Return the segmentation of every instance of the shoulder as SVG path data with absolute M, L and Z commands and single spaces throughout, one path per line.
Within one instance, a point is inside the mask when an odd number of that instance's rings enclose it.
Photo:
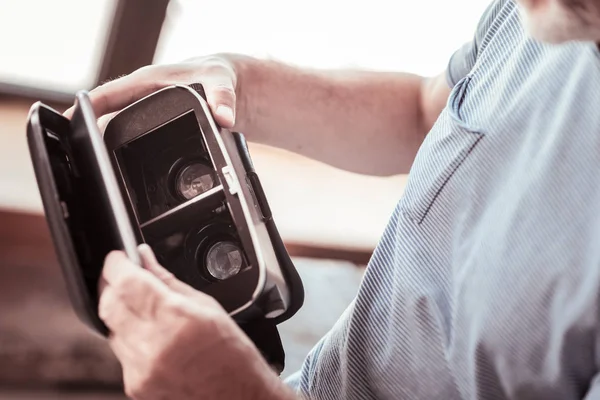
M 517 7 L 514 0 L 494 0 L 487 8 L 481 17 L 475 32 L 474 41 L 478 52 L 482 51 L 489 41 L 495 34 L 497 31 L 498 26 L 502 25 L 510 16 L 514 15 L 513 12 Z
M 448 64 L 447 69 L 446 76 L 448 84 L 452 87 L 460 80 L 468 74 L 475 64 L 479 55 L 498 31 L 498 27 L 505 23 L 508 19 L 515 15 L 514 11 L 517 7 L 513 0 L 494 0 L 487 7 L 478 22 L 472 40 L 466 43 L 453 54 Z

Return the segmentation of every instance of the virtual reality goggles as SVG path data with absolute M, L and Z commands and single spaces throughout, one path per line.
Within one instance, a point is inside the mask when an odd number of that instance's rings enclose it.
M 284 354 L 276 325 L 294 315 L 302 305 L 304 297 L 303 285 L 281 239 L 242 134 L 219 128 L 212 117 L 201 84 L 171 86 L 157 91 L 122 110 L 111 119 L 102 137 L 87 92 L 77 93 L 74 114 L 71 120 L 39 102 L 33 105 L 29 114 L 27 135 L 33 166 L 53 241 L 73 305 L 80 319 L 101 335 L 109 332 L 98 316 L 98 282 L 105 257 L 111 250 L 124 250 L 133 262 L 140 264 L 137 245 L 145 242 L 152 247 L 160 263 L 182 281 L 216 299 L 256 344 L 270 364 L 280 373 L 284 368 Z

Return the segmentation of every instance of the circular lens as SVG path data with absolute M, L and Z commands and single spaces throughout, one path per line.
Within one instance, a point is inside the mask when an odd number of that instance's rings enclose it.
M 212 174 L 212 169 L 203 164 L 196 163 L 187 166 L 178 174 L 176 184 L 177 190 L 180 195 L 187 200 L 189 200 L 209 190 L 214 186 L 214 182 Z
M 218 242 L 211 246 L 207 253 L 206 260 L 206 268 L 210 275 L 217 279 L 222 280 L 230 278 L 234 276 L 240 272 L 243 263 L 242 254 L 240 248 L 231 242 Z

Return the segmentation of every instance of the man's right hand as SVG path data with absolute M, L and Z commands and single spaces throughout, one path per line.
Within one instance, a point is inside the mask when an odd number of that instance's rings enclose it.
M 210 108 L 217 123 L 225 128 L 233 128 L 235 124 L 236 112 L 236 97 L 237 77 L 235 65 L 233 60 L 237 57 L 225 55 L 211 55 L 213 56 L 195 58 L 181 63 L 165 65 L 152 65 L 141 68 L 130 74 L 103 84 L 90 92 L 90 98 L 95 112 L 98 117 L 106 116 L 118 111 L 161 88 L 175 84 L 186 84 L 199 83 L 203 85 Z M 71 118 L 73 111 L 73 106 L 63 113 L 66 117 Z
M 407 173 L 424 137 L 444 106 L 450 92 L 443 75 L 427 80 L 412 74 L 349 70 L 323 70 L 300 68 L 272 60 L 263 60 L 241 55 L 223 53 L 167 65 L 155 65 L 144 67 L 130 74 L 108 82 L 92 90 L 90 96 L 101 130 L 113 114 L 159 89 L 175 84 L 201 83 L 204 87 L 209 105 L 217 123 L 224 128 L 244 133 L 249 141 L 285 149 L 339 168 L 362 174 L 379 175 L 391 175 Z M 73 110 L 69 108 L 64 115 L 70 118 Z

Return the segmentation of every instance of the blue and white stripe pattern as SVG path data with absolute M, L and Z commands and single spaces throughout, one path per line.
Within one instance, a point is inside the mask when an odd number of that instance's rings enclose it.
M 499 0 L 491 4 L 480 23 L 473 41 L 455 53 L 448 67 L 448 80 L 454 88 L 446 107 L 418 153 L 406 189 L 373 256 L 355 301 L 308 357 L 302 370 L 289 379 L 289 384 L 310 399 L 599 399 L 600 387 L 596 382 L 600 359 L 599 323 L 600 269 L 600 55 L 594 43 L 573 43 L 557 46 L 538 43 L 528 38 L 521 24 L 516 4 L 511 0 Z

